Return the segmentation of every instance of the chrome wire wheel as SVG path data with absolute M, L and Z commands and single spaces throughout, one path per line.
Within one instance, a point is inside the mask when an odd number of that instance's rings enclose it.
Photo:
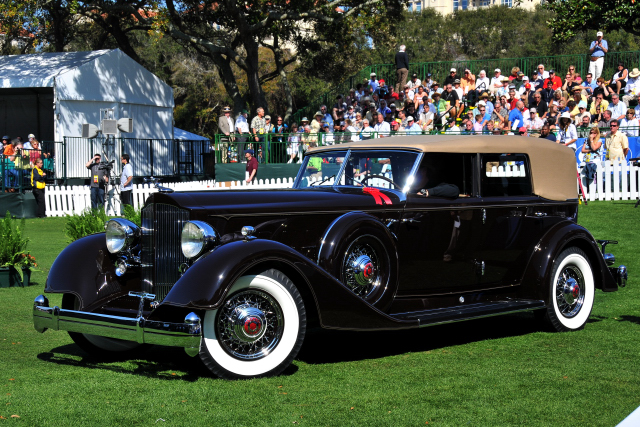
M 595 284 L 594 275 L 586 254 L 580 248 L 572 247 L 563 251 L 554 262 L 554 267 L 551 275 L 550 292 L 545 317 L 550 326 L 557 331 L 570 331 L 582 329 L 587 322 L 593 306 L 595 294 Z
M 582 272 L 574 265 L 567 265 L 562 271 L 558 277 L 556 285 L 556 299 L 559 312 L 566 318 L 573 318 L 579 313 L 584 304 L 585 296 L 585 281 Z
M 224 350 L 232 356 L 244 360 L 255 360 L 266 356 L 277 346 L 281 339 L 284 329 L 284 319 L 281 307 L 273 297 L 267 293 L 260 290 L 247 290 L 238 293 L 229 298 L 218 312 L 216 324 L 217 335 Z
M 389 258 L 386 250 L 379 239 L 371 235 L 363 235 L 353 240 L 346 250 L 342 267 L 342 279 L 344 284 L 355 294 L 373 304 L 378 300 L 384 291 L 387 285 L 389 273 Z
M 224 379 L 239 379 L 277 375 L 289 366 L 299 351 L 305 336 L 306 326 L 306 311 L 304 302 L 299 291 L 290 279 L 278 270 L 271 269 L 255 275 L 242 276 L 232 286 L 227 296 L 219 308 L 206 311 L 202 325 L 203 337 L 200 349 L 200 358 L 211 372 Z

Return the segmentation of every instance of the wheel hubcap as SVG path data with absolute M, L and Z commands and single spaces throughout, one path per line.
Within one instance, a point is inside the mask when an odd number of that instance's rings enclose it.
M 365 255 L 361 255 L 355 259 L 352 266 L 353 276 L 358 285 L 362 286 L 366 286 L 370 285 L 375 278 L 375 268 L 369 256 Z
M 569 318 L 573 317 L 579 313 L 584 303 L 585 293 L 585 285 L 584 278 L 579 268 L 575 266 L 566 266 L 558 277 L 556 285 L 556 299 L 559 311 L 565 317 Z
M 254 360 L 267 356 L 278 344 L 282 336 L 284 325 L 284 318 L 279 304 L 267 293 L 255 290 L 250 290 L 238 293 L 229 298 L 223 307 L 219 310 L 216 323 L 216 330 L 219 341 L 225 351 L 237 358 L 245 360 Z
M 378 256 L 374 248 L 369 243 L 359 243 L 356 241 L 347 251 L 343 267 L 345 284 L 357 295 L 363 298 L 367 298 L 374 294 L 381 285 L 381 275 Z

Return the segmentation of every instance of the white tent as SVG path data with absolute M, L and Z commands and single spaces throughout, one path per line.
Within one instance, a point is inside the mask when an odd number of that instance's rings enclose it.
M 113 109 L 116 119 L 133 118 L 133 132 L 116 136 L 139 139 L 158 140 L 149 143 L 148 151 L 153 148 L 156 165 L 156 174 L 173 174 L 173 167 L 169 161 L 175 150 L 166 140 L 173 140 L 173 91 L 170 87 L 119 50 L 120 49 L 85 52 L 45 53 L 41 54 L 0 56 L 0 133 L 13 137 L 19 135 L 24 139 L 27 134 L 34 133 L 40 141 L 62 141 L 67 137 L 66 156 L 67 177 L 83 177 L 87 175 L 84 164 L 95 151 L 100 151 L 99 141 L 81 140 L 82 124 L 87 123 L 100 126 L 100 109 Z M 131 154 L 135 173 L 136 165 L 144 164 L 148 155 L 132 147 Z M 56 155 L 57 168 L 61 156 Z M 119 146 L 116 151 L 120 154 Z

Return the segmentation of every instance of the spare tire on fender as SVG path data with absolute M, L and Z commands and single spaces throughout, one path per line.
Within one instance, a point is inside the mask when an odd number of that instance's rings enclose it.
M 398 283 L 398 259 L 395 238 L 387 228 L 377 218 L 362 212 L 350 212 L 336 219 L 328 228 L 321 242 L 318 258 L 318 265 L 338 279 L 355 294 L 381 311 L 387 311 L 396 293 Z

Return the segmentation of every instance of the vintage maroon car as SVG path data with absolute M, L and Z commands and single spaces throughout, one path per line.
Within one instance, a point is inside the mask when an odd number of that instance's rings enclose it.
M 352 330 L 387 330 L 415 328 L 506 313 L 535 310 L 558 332 L 583 328 L 593 307 L 595 288 L 609 293 L 626 284 L 626 267 L 612 267 L 614 256 L 603 252 L 608 241 L 597 241 L 577 221 L 578 203 L 574 151 L 545 140 L 504 136 L 406 136 L 309 149 L 292 189 L 183 192 L 161 192 L 151 195 L 142 210 L 142 227 L 120 218 L 108 221 L 105 233 L 88 236 L 69 245 L 57 258 L 47 279 L 46 293 L 63 293 L 62 307 L 50 307 L 46 296 L 36 297 L 33 312 L 35 329 L 42 332 L 48 329 L 67 330 L 74 341 L 89 353 L 101 355 L 131 352 L 142 344 L 181 346 L 192 356 L 198 355 L 212 372 L 223 378 L 244 378 L 278 374 L 289 365 L 298 352 L 309 327 Z

